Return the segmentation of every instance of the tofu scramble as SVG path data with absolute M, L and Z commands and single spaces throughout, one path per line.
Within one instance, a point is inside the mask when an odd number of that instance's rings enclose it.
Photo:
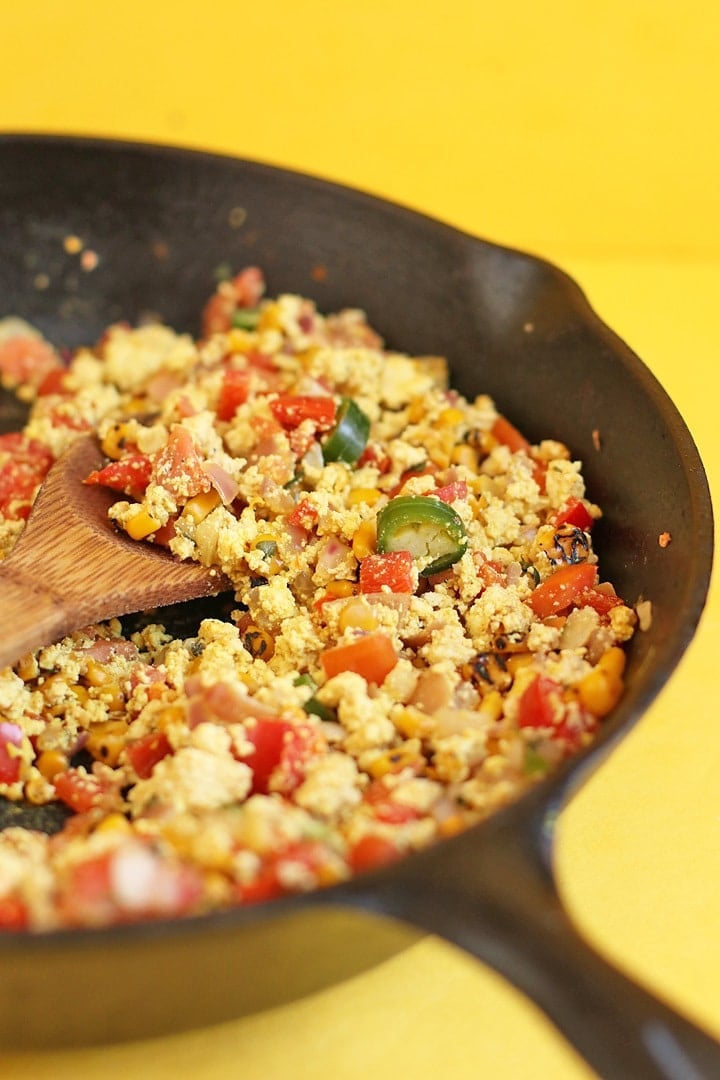
M 250 267 L 220 284 L 204 309 L 202 337 L 196 341 L 163 325 L 111 326 L 97 344 L 63 359 L 36 331 L 16 318 L 0 322 L 0 373 L 4 384 L 32 404 L 25 431 L 0 436 L 0 550 L 11 551 L 49 466 L 80 433 L 95 430 L 107 464 L 86 479 L 118 492 L 109 516 L 128 535 L 222 570 L 233 586 L 224 614 L 202 619 L 190 637 L 178 636 L 157 617 L 88 626 L 0 671 L 0 797 L 27 805 L 62 804 L 65 825 L 52 835 L 11 824 L 0 835 L 0 929 L 40 931 L 197 914 L 327 886 L 382 865 L 464 829 L 508 803 L 590 741 L 623 692 L 624 645 L 634 633 L 638 615 L 601 576 L 591 532 L 602 511 L 587 498 L 580 464 L 558 440 L 531 445 L 484 394 L 469 402 L 449 387 L 442 358 L 409 356 L 387 349 L 359 310 L 322 315 L 312 301 L 293 294 L 266 299 L 263 273 Z

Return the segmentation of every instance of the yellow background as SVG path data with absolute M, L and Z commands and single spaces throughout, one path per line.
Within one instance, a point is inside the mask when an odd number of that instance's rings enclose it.
M 287 0 L 104 4 L 85 0 L 40 1 L 5 5 L 0 26 L 0 129 L 108 135 L 184 144 L 296 167 L 397 199 L 485 237 L 545 255 L 577 277 L 602 317 L 635 348 L 673 396 L 696 437 L 716 495 L 720 466 L 717 432 L 720 266 L 720 150 L 718 141 L 720 10 L 712 0 L 606 0 L 601 4 L 556 3 L 404 0 Z M 720 600 L 715 586 L 698 636 L 660 700 L 562 816 L 557 858 L 562 887 L 575 917 L 604 952 L 720 1036 L 720 739 L 716 687 Z M 213 1029 L 121 1048 L 6 1056 L 0 1075 L 25 1080 L 187 1076 L 210 1080 L 238 1075 L 248 1080 L 454 1076 L 575 1080 L 592 1075 L 535 1009 L 488 970 L 429 938 L 366 975 L 305 1001 Z

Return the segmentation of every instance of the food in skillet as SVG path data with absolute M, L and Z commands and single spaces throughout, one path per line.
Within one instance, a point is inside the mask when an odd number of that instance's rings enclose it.
M 624 651 L 639 619 L 602 576 L 591 540 L 600 509 L 587 498 L 579 463 L 553 438 L 531 446 L 485 395 L 468 402 L 447 386 L 444 361 L 388 351 L 359 310 L 322 316 L 311 301 L 292 294 L 265 300 L 262 272 L 250 267 L 221 284 L 205 308 L 203 337 L 197 342 L 160 325 L 111 327 L 95 347 L 80 349 L 66 365 L 42 338 L 16 319 L 0 323 L 0 369 L 4 383 L 33 403 L 25 432 L 0 436 L 0 546 L 11 550 L 49 465 L 79 433 L 95 429 L 108 463 L 86 479 L 117 491 L 110 518 L 137 541 L 165 545 L 179 557 L 219 566 L 235 585 L 224 616 L 204 619 L 190 637 L 175 637 L 158 621 L 115 621 L 86 628 L 0 672 L 0 794 L 10 800 L 63 804 L 69 816 L 53 836 L 15 826 L 0 833 L 0 927 L 38 930 L 191 914 L 329 885 L 451 835 L 498 809 L 590 741 L 623 692 Z

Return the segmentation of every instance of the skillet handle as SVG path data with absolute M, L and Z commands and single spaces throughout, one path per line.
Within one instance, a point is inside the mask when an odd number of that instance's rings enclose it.
M 466 833 L 394 866 L 391 871 L 376 875 L 371 890 L 356 878 L 353 901 L 440 935 L 494 968 L 533 1000 L 595 1070 L 607 1080 L 702 1080 L 720 1077 L 720 1044 L 605 961 L 577 932 L 562 907 L 550 875 L 540 855 L 540 840 L 489 820 L 479 836 Z

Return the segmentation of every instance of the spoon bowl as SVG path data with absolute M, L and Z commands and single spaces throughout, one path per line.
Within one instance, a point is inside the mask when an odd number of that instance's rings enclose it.
M 83 482 L 90 472 L 102 465 L 102 455 L 94 435 L 83 435 L 74 442 L 52 467 L 40 491 L 22 536 L 0 568 L 0 588 L 3 598 L 2 632 L 0 638 L 0 668 L 12 663 L 28 652 L 53 642 L 79 628 L 101 620 L 182 601 L 215 595 L 231 587 L 219 570 L 176 559 L 166 548 L 133 540 L 113 527 L 107 513 L 117 494 L 105 488 Z

